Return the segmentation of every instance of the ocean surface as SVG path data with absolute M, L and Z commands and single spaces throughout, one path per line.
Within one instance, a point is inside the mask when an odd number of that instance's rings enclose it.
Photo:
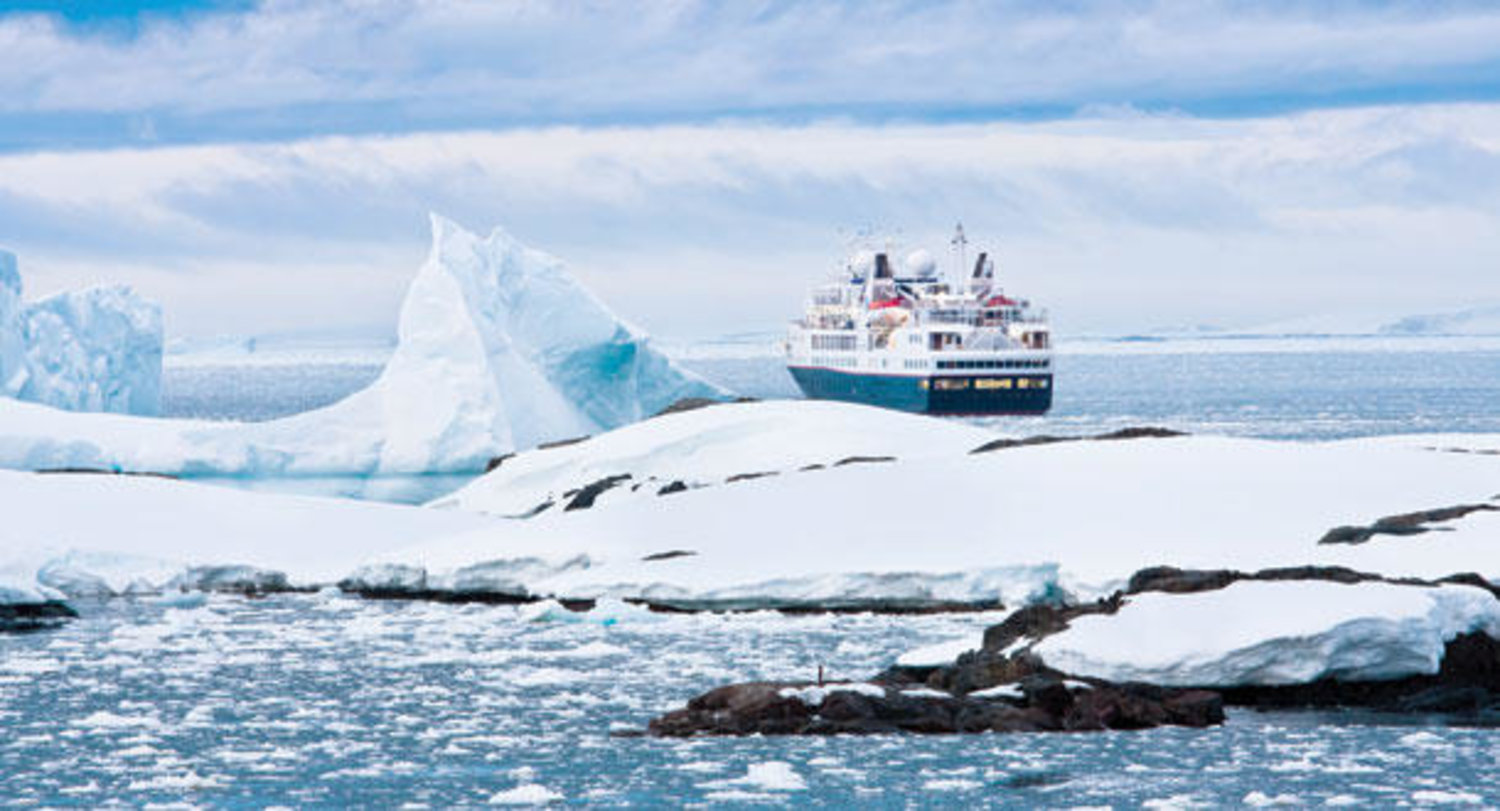
M 747 679 L 812 679 L 819 664 L 835 679 L 873 675 L 905 649 L 972 633 L 996 615 L 788 617 L 776 614 L 658 615 L 619 606 L 581 615 L 546 606 L 514 607 L 366 601 L 328 593 L 260 599 L 185 597 L 79 605 L 85 617 L 57 631 L 0 640 L 0 807 L 181 804 L 223 807 L 461 807 L 533 800 L 593 806 L 761 805 L 843 807 L 1215 807 L 1270 804 L 1374 806 L 1500 803 L 1500 732 L 1362 715 L 1233 712 L 1223 728 L 1120 733 L 661 740 L 616 736 L 716 685 Z

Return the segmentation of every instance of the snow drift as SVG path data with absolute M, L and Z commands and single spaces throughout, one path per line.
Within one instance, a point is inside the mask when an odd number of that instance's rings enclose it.
M 181 474 L 259 476 L 455 472 L 480 471 L 491 458 L 541 443 L 616 427 L 653 413 L 683 397 L 721 395 L 714 387 L 679 369 L 572 279 L 559 260 L 528 248 L 500 230 L 483 240 L 434 214 L 432 251 L 414 280 L 401 307 L 397 346 L 379 378 L 364 390 L 326 408 L 263 423 L 212 423 L 188 420 L 105 419 L 0 401 L 0 466 L 18 468 L 82 467 Z
M 1239 582 L 1220 590 L 1186 595 L 1154 593 L 1132 596 L 1116 615 L 1090 615 L 1073 620 L 1069 628 L 1043 640 L 1033 649 L 1048 665 L 1070 674 L 1120 682 L 1139 681 L 1166 686 L 1230 687 L 1306 684 L 1326 677 L 1346 682 L 1387 680 L 1439 672 L 1445 643 L 1464 633 L 1481 631 L 1500 639 L 1500 601 L 1483 589 L 1461 585 L 1423 587 L 1377 582 L 1345 584 L 1316 581 L 1288 582 Z
M 0 470 L 0 602 L 36 602 L 43 598 L 109 596 L 208 586 L 227 577 L 274 579 L 296 587 L 334 583 L 359 561 L 381 550 L 404 548 L 422 540 L 482 528 L 494 520 L 469 514 L 367 502 L 264 494 L 153 477 L 86 474 L 44 474 Z
M 0 250 L 0 395 L 73 411 L 109 412 L 151 415 L 159 411 L 163 339 L 160 309 L 123 286 L 98 287 L 55 295 L 23 305 L 21 281 L 13 255 Z
M 1489 448 L 1493 437 L 1399 437 L 1319 443 L 1200 437 L 1065 442 L 971 454 L 969 427 L 847 404 L 764 402 L 725 405 L 652 419 L 572 446 L 524 452 L 443 503 L 509 516 L 613 480 L 585 510 L 562 503 L 470 536 L 441 539 L 371 561 L 419 576 L 432 588 L 462 581 L 470 589 L 490 578 L 500 590 L 559 598 L 640 597 L 701 606 L 929 603 L 1018 604 L 1068 595 L 1083 600 L 1109 595 L 1141 569 L 1164 565 L 1189 569 L 1339 566 L 1396 577 L 1436 578 L 1467 571 L 1500 580 L 1499 456 L 1449 451 Z M 1384 517 L 1465 504 L 1485 505 L 1416 536 L 1376 535 L 1363 544 L 1318 544 L 1334 527 L 1369 526 Z M 837 465 L 851 451 L 886 460 Z M 368 573 L 371 588 L 383 585 L 379 565 Z M 840 422 L 846 430 L 813 429 Z

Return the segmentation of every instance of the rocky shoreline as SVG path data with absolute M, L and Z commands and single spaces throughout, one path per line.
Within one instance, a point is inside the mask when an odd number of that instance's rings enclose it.
M 70 606 L 59 599 L 39 602 L 5 604 L 0 602 L 0 633 L 29 633 L 54 629 L 73 619 L 78 617 L 78 613 Z
M 1438 672 L 1391 679 L 1363 680 L 1328 676 L 1296 684 L 1160 685 L 1134 682 L 1118 683 L 1054 669 L 1034 650 L 1039 643 L 1062 632 L 1080 617 L 1116 615 L 1135 595 L 1148 593 L 1191 594 L 1218 591 L 1238 582 L 1392 583 L 1415 588 L 1451 583 L 1482 587 L 1498 600 L 1497 587 L 1477 575 L 1457 575 L 1437 581 L 1406 579 L 1397 581 L 1334 567 L 1304 567 L 1247 573 L 1230 570 L 1192 571 L 1161 567 L 1136 572 L 1128 589 L 1092 603 L 1069 605 L 1035 604 L 1024 607 L 985 631 L 981 645 L 944 665 L 895 665 L 864 683 L 745 683 L 716 688 L 649 722 L 648 735 L 667 737 L 702 735 L 808 735 L 890 733 L 1056 732 L 1140 729 L 1161 726 L 1205 727 L 1223 723 L 1225 706 L 1284 709 L 1358 708 L 1391 713 L 1447 715 L 1450 723 L 1500 726 L 1500 641 L 1482 631 L 1461 633 L 1444 643 Z

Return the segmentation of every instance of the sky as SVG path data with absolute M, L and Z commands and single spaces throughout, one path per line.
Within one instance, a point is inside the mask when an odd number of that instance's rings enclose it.
M 1235 328 L 1325 315 L 1368 314 L 1378 319 L 1500 303 L 1500 5 L 1438 2 L 695 2 L 384 2 L 55 2 L 0 3 L 0 246 L 17 253 L 31 295 L 96 283 L 127 283 L 163 303 L 170 337 L 307 332 L 389 335 L 404 287 L 427 252 L 427 211 L 438 211 L 479 232 L 499 227 L 558 257 L 627 319 L 666 339 L 778 329 L 846 252 L 852 235 L 873 230 L 943 256 L 955 221 L 996 257 L 1007 288 L 1047 307 L 1062 334 L 1130 333 L 1205 324 Z

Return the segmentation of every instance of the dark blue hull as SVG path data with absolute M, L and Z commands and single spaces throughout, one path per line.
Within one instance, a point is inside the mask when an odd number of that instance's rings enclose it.
M 969 376 L 914 376 L 861 373 L 817 367 L 788 366 L 789 372 L 808 398 L 847 401 L 911 412 L 934 414 L 1008 414 L 1039 415 L 1049 411 L 1052 400 L 1052 374 L 984 374 Z

